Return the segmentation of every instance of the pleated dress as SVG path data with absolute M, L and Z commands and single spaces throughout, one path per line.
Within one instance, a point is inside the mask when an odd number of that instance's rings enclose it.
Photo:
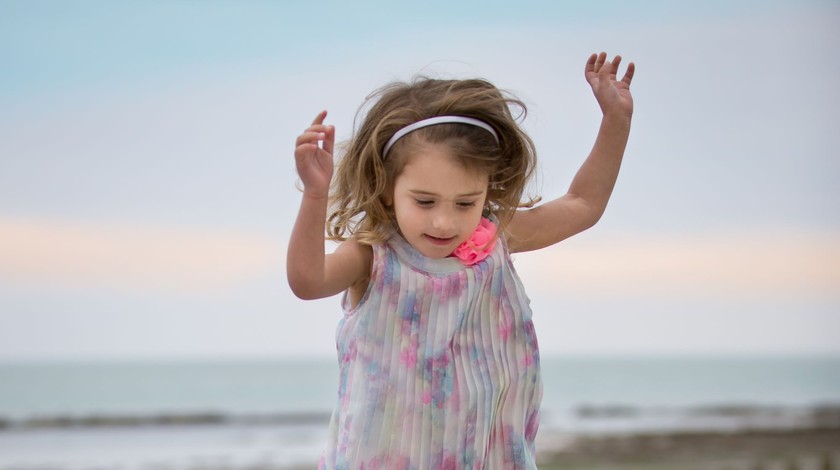
M 396 233 L 386 243 L 374 245 L 370 285 L 357 306 L 350 307 L 346 294 L 343 300 L 344 312 L 336 333 L 340 375 L 337 402 L 330 423 L 328 442 L 318 469 L 416 470 L 433 469 L 535 469 L 535 444 L 542 393 L 538 346 L 528 300 L 502 237 L 486 259 L 468 267 L 455 258 L 434 259 L 423 256 Z

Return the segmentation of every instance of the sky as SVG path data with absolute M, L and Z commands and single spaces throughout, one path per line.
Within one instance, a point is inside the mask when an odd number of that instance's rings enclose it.
M 292 295 L 285 279 L 285 250 L 300 198 L 293 161 L 293 139 L 324 108 L 342 141 L 351 136 L 357 110 L 369 93 L 388 82 L 423 75 L 447 78 L 483 77 L 520 97 L 529 107 L 523 125 L 537 144 L 540 169 L 530 191 L 548 200 L 562 195 L 591 147 L 601 118 L 582 71 L 588 55 L 602 50 L 636 63 L 634 122 L 622 170 L 607 212 L 596 227 L 548 249 L 515 255 L 515 264 L 531 300 L 543 355 L 601 354 L 688 355 L 769 354 L 840 354 L 840 161 L 835 140 L 840 119 L 840 61 L 840 3 L 833 1 L 584 2 L 427 2 L 422 5 L 390 2 L 132 1 L 37 2 L 0 1 L 0 308 L 0 361 L 291 357 L 335 355 L 334 330 L 341 316 L 339 297 L 303 302 Z

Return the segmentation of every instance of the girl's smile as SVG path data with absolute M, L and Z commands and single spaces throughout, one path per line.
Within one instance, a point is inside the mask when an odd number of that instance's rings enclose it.
M 440 238 L 432 236 L 428 234 L 424 236 L 433 244 L 444 246 L 449 244 L 456 238 L 454 237 L 444 238 Z

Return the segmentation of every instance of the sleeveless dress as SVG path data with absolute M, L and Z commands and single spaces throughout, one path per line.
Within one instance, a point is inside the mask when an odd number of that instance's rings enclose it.
M 336 333 L 340 374 L 337 403 L 330 422 L 328 445 L 320 460 L 319 469 L 417 470 L 434 469 L 536 469 L 534 440 L 537 432 L 542 391 L 538 348 L 528 300 L 510 259 L 504 239 L 500 238 L 490 255 L 476 265 L 466 266 L 455 258 L 433 259 L 423 256 L 396 233 L 386 243 L 373 246 L 371 281 L 359 304 L 351 309 L 346 293 L 343 300 L 344 312 Z

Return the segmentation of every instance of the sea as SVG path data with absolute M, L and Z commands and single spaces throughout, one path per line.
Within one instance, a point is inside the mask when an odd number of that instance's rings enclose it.
M 322 451 L 337 390 L 338 370 L 334 358 L 285 359 L 187 360 L 66 362 L 0 362 L 0 470 L 19 469 L 213 469 L 260 468 L 273 469 L 314 468 Z M 840 357 L 551 356 L 540 359 L 545 387 L 537 449 L 559 450 L 578 436 L 624 433 L 731 432 L 746 430 L 819 426 L 826 415 L 836 419 L 840 403 Z

